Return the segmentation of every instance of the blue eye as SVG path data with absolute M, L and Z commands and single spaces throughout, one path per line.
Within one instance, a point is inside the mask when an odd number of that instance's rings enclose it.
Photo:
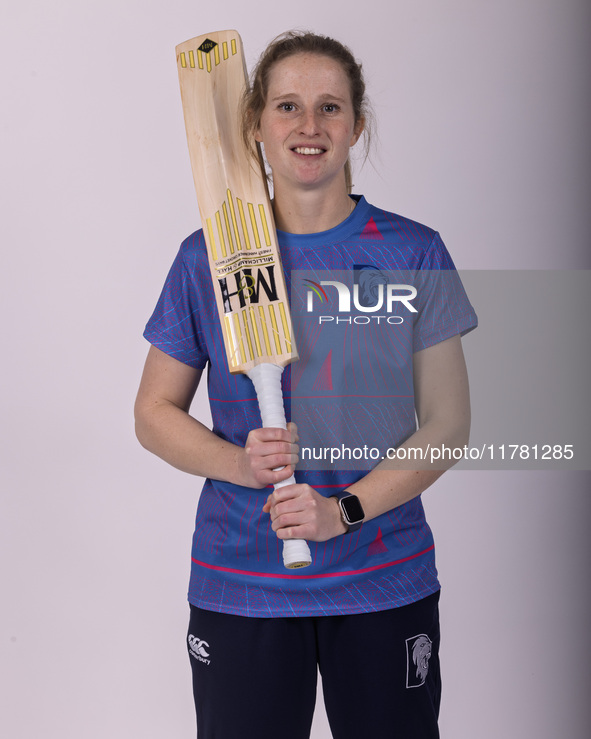
M 323 107 L 323 111 L 327 113 L 332 113 L 337 112 L 339 108 L 338 105 L 334 104 L 325 104 Z
M 295 108 L 294 104 L 286 102 L 287 103 L 281 103 L 278 107 L 285 112 L 290 113 L 288 112 L 292 112 Z

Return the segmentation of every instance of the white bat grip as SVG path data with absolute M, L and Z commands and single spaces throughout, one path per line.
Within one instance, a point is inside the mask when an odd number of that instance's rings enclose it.
M 263 423 L 263 427 L 286 428 L 286 423 L 281 384 L 282 367 L 272 364 L 264 363 L 256 366 L 247 372 L 255 388 Z M 290 539 L 284 541 L 283 550 L 283 561 L 286 568 L 293 569 L 308 566 L 312 562 L 309 547 L 304 539 Z M 290 478 L 275 485 L 275 489 L 295 483 L 293 474 Z

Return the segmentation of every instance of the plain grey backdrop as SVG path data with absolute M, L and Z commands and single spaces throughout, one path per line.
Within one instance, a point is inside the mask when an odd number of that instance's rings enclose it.
M 355 174 L 355 188 L 372 202 L 439 229 L 459 268 L 472 270 L 589 269 L 588 228 L 589 195 L 588 4 L 581 0 L 364 0 L 306 0 L 282 6 L 268 0 L 215 3 L 142 0 L 21 0 L 0 9 L 2 193 L 1 244 L 2 353 L 0 695 L 0 734 L 10 739 L 178 739 L 195 736 L 189 670 L 185 649 L 190 540 L 201 481 L 174 470 L 140 448 L 133 434 L 132 406 L 147 348 L 141 334 L 181 240 L 199 225 L 183 125 L 174 52 L 175 44 L 210 30 L 236 27 L 243 37 L 249 65 L 272 38 L 289 27 L 307 28 L 342 39 L 363 62 L 378 124 L 371 161 Z M 424 498 L 436 539 L 442 584 L 443 739 L 583 739 L 589 735 L 589 477 L 587 472 L 450 471 Z M 331 736 L 321 706 L 312 732 L 315 739 Z M 201 391 L 192 410 L 207 419 L 205 396 Z M 257 737 L 246 716 L 244 737 Z

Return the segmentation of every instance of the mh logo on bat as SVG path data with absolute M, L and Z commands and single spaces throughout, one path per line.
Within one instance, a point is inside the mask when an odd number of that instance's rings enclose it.
M 255 276 L 252 268 L 244 268 L 234 273 L 230 276 L 218 279 L 219 288 L 221 293 L 224 309 L 224 313 L 233 313 L 236 309 L 232 299 L 236 299 L 240 308 L 244 308 L 248 304 L 259 304 L 259 297 L 262 289 L 266 297 L 266 302 L 275 302 L 279 300 L 274 271 L 275 265 L 269 265 L 262 268 L 257 268 Z M 230 280 L 234 284 L 228 284 Z

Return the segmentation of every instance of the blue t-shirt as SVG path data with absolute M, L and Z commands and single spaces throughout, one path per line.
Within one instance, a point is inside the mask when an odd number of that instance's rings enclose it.
M 422 225 L 370 205 L 363 197 L 354 196 L 357 206 L 347 220 L 323 233 L 296 235 L 277 231 L 301 359 L 282 373 L 287 415 L 298 422 L 301 448 L 307 446 L 305 435 L 331 448 L 367 444 L 368 434 L 378 447 L 387 427 L 387 446 L 397 446 L 415 431 L 412 353 L 474 328 L 478 323 L 445 246 L 436 232 Z M 270 517 L 261 511 L 271 489 L 255 490 L 208 478 L 203 487 L 198 506 L 193 541 L 189 601 L 204 609 L 255 617 L 311 616 L 350 614 L 398 607 L 422 599 L 439 589 L 432 534 L 426 522 L 420 496 L 362 525 L 359 531 L 320 543 L 309 542 L 314 563 L 303 570 L 290 571 L 282 565 L 282 543 L 271 529 Z M 229 374 L 202 230 L 196 232 L 183 242 L 144 335 L 155 347 L 198 370 L 208 366 L 207 378 L 214 433 L 242 447 L 250 430 L 262 425 L 253 385 L 245 375 Z M 362 478 L 377 461 L 370 459 L 367 464 L 342 460 L 339 465 L 305 461 L 296 472 L 296 482 L 306 482 L 325 496 Z M 403 275 L 419 275 L 418 295 L 412 302 L 394 301 L 387 312 L 388 276 L 394 271 Z M 358 287 L 350 312 L 339 313 L 335 294 L 331 279 L 344 283 L 348 273 Z M 451 280 L 424 279 L 426 274 L 447 272 Z M 372 427 L 382 430 L 372 436 Z

